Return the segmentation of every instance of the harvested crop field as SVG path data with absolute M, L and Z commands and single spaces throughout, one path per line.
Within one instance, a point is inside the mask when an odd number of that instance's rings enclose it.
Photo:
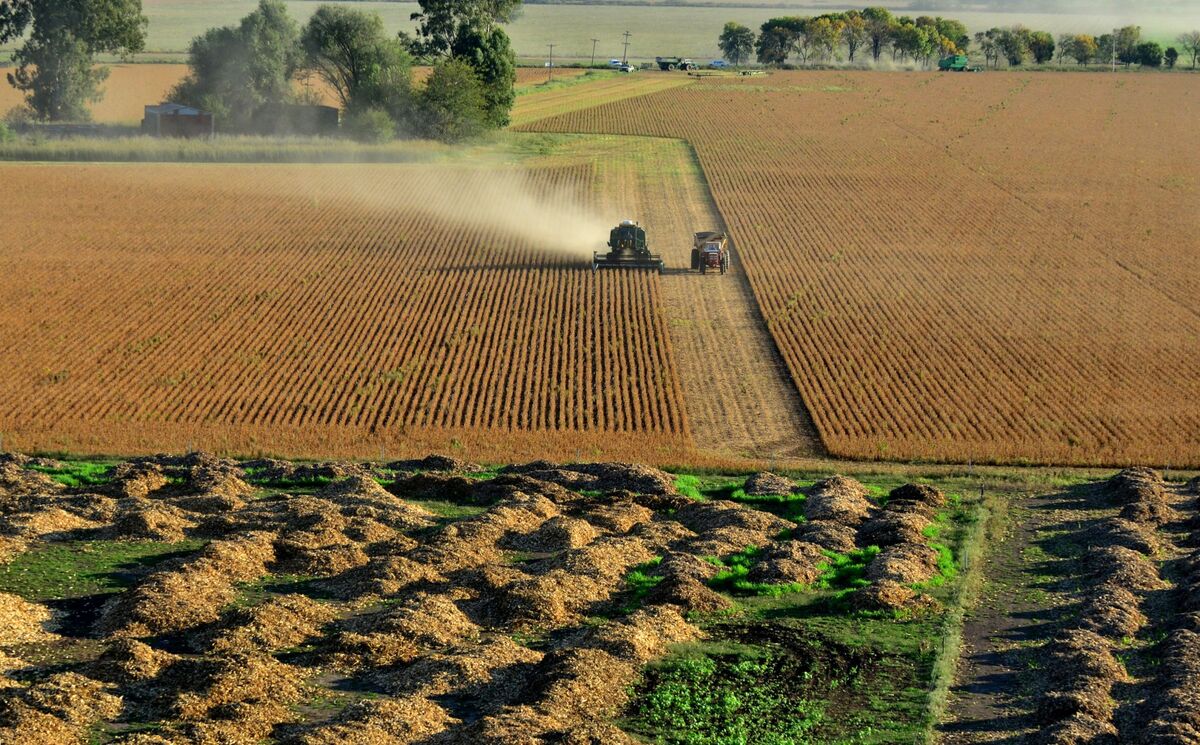
M 693 146 L 722 218 L 728 226 L 764 319 L 829 453 L 854 458 L 1128 464 L 1200 465 L 1200 363 L 1193 351 L 1200 334 L 1197 186 L 1200 152 L 1176 146 L 1188 138 L 1200 105 L 1193 76 L 1022 75 L 1005 73 L 971 76 L 799 71 L 752 78 L 708 78 L 672 89 L 526 122 L 525 130 L 679 137 Z M 1146 128 L 1145 111 L 1156 111 L 1151 135 Z
M 4 741 L 122 743 L 528 742 L 535 741 L 633 743 L 628 731 L 669 742 L 742 730 L 761 740 L 803 734 L 803 741 L 826 742 L 857 734 L 864 743 L 911 741 L 930 724 L 927 701 L 936 654 L 927 639 L 939 629 L 957 582 L 956 547 L 975 507 L 931 486 L 862 485 L 850 478 L 795 482 L 773 475 L 685 480 L 653 468 L 615 463 L 556 465 L 543 461 L 491 471 L 443 457 L 385 463 L 233 461 L 195 453 L 104 464 L 0 456 L 0 536 L 17 544 L 0 563 L 0 728 Z M 681 689 L 699 706 L 736 684 L 752 705 L 710 722 L 680 720 Z M 853 549 L 840 553 L 808 541 L 797 529 L 812 508 L 811 519 L 848 530 Z M 920 514 L 936 529 L 915 536 L 875 529 L 889 548 L 854 543 L 890 516 Z
M 183 64 L 116 64 L 107 66 L 111 69 L 109 78 L 101 86 L 105 97 L 91 108 L 93 120 L 103 124 L 138 124 L 143 119 L 143 106 L 164 101 L 167 92 L 179 82 L 187 72 L 187 66 Z M 10 85 L 0 75 L 0 116 L 24 103 L 22 94 Z

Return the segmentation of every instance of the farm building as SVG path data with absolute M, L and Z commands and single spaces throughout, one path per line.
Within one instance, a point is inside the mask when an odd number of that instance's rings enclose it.
M 213 114 L 196 108 L 174 103 L 165 103 L 157 105 L 145 105 L 142 127 L 143 133 L 163 137 L 203 137 L 212 136 L 215 132 L 215 118 Z

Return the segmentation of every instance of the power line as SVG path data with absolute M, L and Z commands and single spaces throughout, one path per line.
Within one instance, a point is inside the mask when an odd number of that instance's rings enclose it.
M 595 56 L 596 46 L 598 42 L 598 39 L 592 38 L 593 46 L 592 50 L 591 57 L 590 67 L 594 67 Z
M 631 37 L 631 33 L 628 31 L 623 32 L 624 42 L 624 49 L 622 61 L 622 65 L 627 64 L 627 54 L 629 43 L 630 45 L 629 38 Z
M 553 50 L 556 45 L 552 43 L 547 45 L 549 49 L 548 82 L 552 81 L 553 73 Z

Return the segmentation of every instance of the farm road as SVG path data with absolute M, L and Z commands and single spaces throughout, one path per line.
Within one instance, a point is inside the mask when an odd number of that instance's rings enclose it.
M 669 333 L 693 435 L 699 449 L 762 459 L 815 456 L 823 452 L 822 444 L 801 398 L 770 335 L 735 250 L 730 275 L 711 274 L 703 276 L 688 271 L 693 232 L 725 228 L 707 186 L 689 148 L 682 142 L 660 141 L 648 150 L 638 176 L 640 182 L 620 191 L 638 196 L 635 215 L 644 223 L 652 250 L 662 254 L 668 268 L 661 281 Z

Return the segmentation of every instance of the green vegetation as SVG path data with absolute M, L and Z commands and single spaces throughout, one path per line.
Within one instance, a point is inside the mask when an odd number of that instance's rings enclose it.
M 674 485 L 676 490 L 681 494 L 689 498 L 696 500 L 702 500 L 706 498 L 701 489 L 701 483 L 699 477 L 685 474 L 677 476 Z
M 0 566 L 0 591 L 18 595 L 28 600 L 39 601 L 81 597 L 116 592 L 131 585 L 136 574 L 165 560 L 185 555 L 202 547 L 205 541 L 189 540 L 176 543 L 137 541 L 81 541 L 68 544 L 43 545 L 16 557 L 8 564 Z
M 661 564 L 663 557 L 659 556 L 648 562 L 636 566 L 625 576 L 625 584 L 629 599 L 624 608 L 625 612 L 629 612 L 641 606 L 644 600 L 651 590 L 662 581 L 664 577 L 654 576 L 649 573 Z
M 102 486 L 110 481 L 110 472 L 112 467 L 116 463 L 108 462 L 75 461 L 65 462 L 55 467 L 35 466 L 30 469 L 48 475 L 58 483 L 71 488 L 76 488 Z

